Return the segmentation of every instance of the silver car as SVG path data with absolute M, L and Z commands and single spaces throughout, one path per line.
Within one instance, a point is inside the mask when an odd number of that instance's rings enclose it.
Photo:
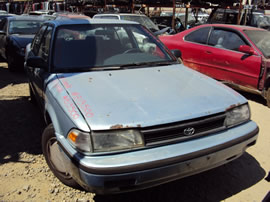
M 42 137 L 42 150 L 48 165 L 57 178 L 65 184 L 74 187 L 80 186 L 89 191 L 101 194 L 124 192 L 147 188 L 165 183 L 210 169 L 232 161 L 242 155 L 248 147 L 255 144 L 258 133 L 258 127 L 250 118 L 250 110 L 246 99 L 233 90 L 210 78 L 190 69 L 179 63 L 176 57 L 150 32 L 138 23 L 118 20 L 106 20 L 67 19 L 45 22 L 31 44 L 27 46 L 25 69 L 28 75 L 31 100 L 39 105 L 47 124 Z M 179 56 L 179 52 L 174 51 L 175 56 Z

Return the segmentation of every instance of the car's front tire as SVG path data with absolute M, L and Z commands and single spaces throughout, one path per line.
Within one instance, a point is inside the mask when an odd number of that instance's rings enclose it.
M 77 183 L 72 177 L 66 170 L 66 166 L 64 165 L 62 157 L 59 148 L 56 136 L 55 137 L 55 132 L 54 128 L 52 124 L 49 124 L 45 129 L 42 136 L 42 146 L 43 154 L 48 165 L 51 170 L 54 174 L 62 183 L 66 185 L 74 188 L 78 188 L 80 187 Z

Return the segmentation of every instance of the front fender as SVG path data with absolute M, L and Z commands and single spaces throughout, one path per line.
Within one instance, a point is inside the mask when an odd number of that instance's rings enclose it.
M 66 137 L 67 133 L 73 128 L 77 128 L 78 129 L 86 132 L 90 132 L 90 128 L 86 122 L 83 116 L 73 101 L 68 94 L 64 87 L 59 80 L 56 75 L 51 75 L 47 81 L 47 85 L 45 93 L 45 100 L 44 115 L 48 114 L 54 127 L 56 134 L 60 134 Z

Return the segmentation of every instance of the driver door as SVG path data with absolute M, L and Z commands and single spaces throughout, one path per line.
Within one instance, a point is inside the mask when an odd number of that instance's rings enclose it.
M 258 54 L 249 55 L 239 51 L 239 47 L 242 45 L 246 45 L 251 46 L 242 34 L 238 32 L 231 29 L 224 29 L 219 27 L 213 29 L 210 36 L 209 41 L 209 45 L 206 50 L 207 54 L 205 57 L 209 62 L 209 68 L 207 72 L 208 75 L 217 79 L 234 84 L 244 86 L 250 88 L 257 89 L 258 82 L 260 71 L 261 62 L 261 58 Z
M 27 72 L 31 81 L 29 82 L 32 84 L 32 88 L 34 92 L 41 107 L 43 108 L 44 104 L 44 90 L 45 84 L 44 84 L 48 76 L 49 64 L 49 53 L 51 41 L 52 32 L 53 28 L 49 26 L 43 25 L 34 40 L 32 44 L 31 51 L 31 55 L 34 56 L 38 56 L 42 58 L 47 65 L 47 68 L 43 69 L 43 68 L 32 67 L 28 67 Z

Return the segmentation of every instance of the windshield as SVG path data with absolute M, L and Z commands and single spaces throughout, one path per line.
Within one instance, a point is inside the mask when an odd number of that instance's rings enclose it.
M 196 21 L 195 17 L 191 14 L 188 14 L 188 24 Z M 183 25 L 185 26 L 185 15 L 176 15 L 178 19 L 179 18 Z
M 96 25 L 68 25 L 62 26 L 57 29 L 54 47 L 53 65 L 56 71 L 87 71 L 93 69 L 104 69 L 104 67 L 108 67 L 135 66 L 152 63 L 153 64 L 162 63 L 175 62 L 175 59 L 171 57 L 169 51 L 161 45 L 155 37 L 140 25 L 126 25 L 118 24 L 114 25 L 112 24 L 106 25 L 102 24 L 100 25 L 94 24 Z
M 244 32 L 246 33 L 251 40 L 261 51 L 265 57 L 269 58 L 270 56 L 270 33 L 269 31 L 255 30 L 245 30 Z
M 151 19 L 146 16 L 140 15 L 142 16 L 128 15 L 122 15 L 121 18 L 123 20 L 134 21 L 139 23 L 146 27 L 153 32 L 158 31 L 159 29 L 157 25 L 155 24 L 154 23 Z
M 9 34 L 36 34 L 39 29 L 42 23 L 42 21 L 38 21 L 22 20 L 12 20 L 14 21 L 10 21 L 9 28 Z

